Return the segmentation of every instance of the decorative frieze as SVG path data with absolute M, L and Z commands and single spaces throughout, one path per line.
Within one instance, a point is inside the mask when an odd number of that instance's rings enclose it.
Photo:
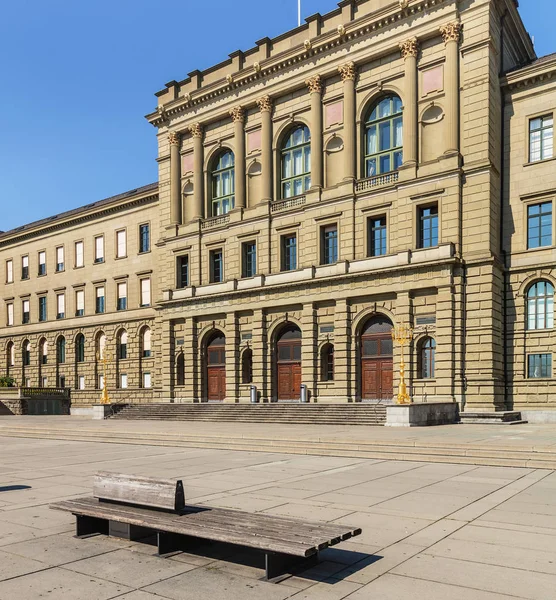
M 261 112 L 271 112 L 273 107 L 273 103 L 272 99 L 269 95 L 265 95 L 256 101 L 259 108 Z
M 203 134 L 203 128 L 201 124 L 199 123 L 195 123 L 190 125 L 189 126 L 189 131 L 193 138 L 202 138 Z
M 455 21 L 441 27 L 440 28 L 440 32 L 443 38 L 445 44 L 452 41 L 458 43 L 459 43 L 462 29 L 462 25 L 459 21 Z
M 238 106 L 233 108 L 229 111 L 229 113 L 234 123 L 239 122 L 244 123 L 245 121 L 245 111 L 243 107 L 242 106 Z
M 306 84 L 309 89 L 310 93 L 317 93 L 321 94 L 323 88 L 322 83 L 322 79 L 320 75 L 316 75 L 306 80 Z
M 354 62 L 350 62 L 340 66 L 339 65 L 338 70 L 341 76 L 342 81 L 346 81 L 348 80 L 355 81 L 357 73 L 357 69 Z
M 417 58 L 419 50 L 419 44 L 417 38 L 413 37 L 399 44 L 400 51 L 402 56 L 404 60 L 411 57 Z

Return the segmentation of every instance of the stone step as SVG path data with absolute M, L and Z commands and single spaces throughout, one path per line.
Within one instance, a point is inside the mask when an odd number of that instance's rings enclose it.
M 512 425 L 525 424 L 528 422 L 521 419 L 521 413 L 517 411 L 500 411 L 498 412 L 464 412 L 460 413 L 460 417 L 461 423 L 468 424 L 493 424 Z

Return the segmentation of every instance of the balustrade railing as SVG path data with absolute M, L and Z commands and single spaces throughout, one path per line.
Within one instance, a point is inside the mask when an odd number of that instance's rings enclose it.
M 367 191 L 374 188 L 395 183 L 399 180 L 399 172 L 395 171 L 394 172 L 388 173 L 365 179 L 359 180 L 356 184 L 356 192 L 362 192 Z
M 230 222 L 230 216 L 227 214 L 207 219 L 202 222 L 201 229 L 207 229 L 226 224 Z
M 298 196 L 282 200 L 276 201 L 271 204 L 271 212 L 277 212 L 304 205 L 306 202 L 306 196 Z

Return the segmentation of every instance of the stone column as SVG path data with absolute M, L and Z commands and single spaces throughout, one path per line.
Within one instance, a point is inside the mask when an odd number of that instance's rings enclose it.
M 356 93 L 355 84 L 357 73 L 355 63 L 350 62 L 338 68 L 344 85 L 344 101 L 343 108 L 344 114 L 343 118 L 344 122 L 344 179 L 353 181 L 356 177 Z
M 417 59 L 419 48 L 417 38 L 414 37 L 399 44 L 400 50 L 405 62 L 405 95 L 403 119 L 403 146 L 404 164 L 416 165 L 418 156 L 417 145 L 418 134 L 417 129 L 418 92 L 417 87 Z
M 203 191 L 203 170 L 204 160 L 203 137 L 203 129 L 201 124 L 196 123 L 189 126 L 189 130 L 193 138 L 194 154 L 194 189 L 193 206 L 190 213 L 190 220 L 202 219 L 204 214 L 203 205 L 204 194 Z
M 181 183 L 180 154 L 179 150 L 180 142 L 180 136 L 175 132 L 169 132 L 168 139 L 170 146 L 170 223 L 174 225 L 182 223 L 181 206 Z
M 273 199 L 272 180 L 272 113 L 273 103 L 271 97 L 267 95 L 259 99 L 257 103 L 261 112 L 262 126 L 261 138 L 262 152 L 261 159 L 262 177 L 261 202 L 269 202 Z
M 245 208 L 246 204 L 246 161 L 245 138 L 244 124 L 245 120 L 245 112 L 242 106 L 238 106 L 230 110 L 230 115 L 234 124 L 235 148 L 235 208 Z
M 323 135 L 322 80 L 320 75 L 317 75 L 307 80 L 306 84 L 309 88 L 311 100 L 311 188 L 323 188 L 323 146 L 322 139 Z
M 446 47 L 445 80 L 446 113 L 447 121 L 446 143 L 447 147 L 446 154 L 454 153 L 459 151 L 459 80 L 459 44 L 462 24 L 456 21 L 441 27 L 440 32 L 444 40 Z

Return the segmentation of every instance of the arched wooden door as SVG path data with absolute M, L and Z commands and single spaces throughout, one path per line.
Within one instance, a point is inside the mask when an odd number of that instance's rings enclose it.
M 277 395 L 278 401 L 291 400 L 299 400 L 301 388 L 301 347 L 302 335 L 300 329 L 294 325 L 289 325 L 282 330 L 277 340 L 276 348 L 277 360 Z
M 207 374 L 207 397 L 208 401 L 221 401 L 225 399 L 226 395 L 226 380 L 225 357 L 225 336 L 221 333 L 217 333 L 212 338 L 207 346 L 206 356 Z
M 362 330 L 360 347 L 361 365 L 361 400 L 391 400 L 393 396 L 393 343 L 391 335 L 393 326 L 390 320 L 383 316 L 374 316 L 366 323 Z

